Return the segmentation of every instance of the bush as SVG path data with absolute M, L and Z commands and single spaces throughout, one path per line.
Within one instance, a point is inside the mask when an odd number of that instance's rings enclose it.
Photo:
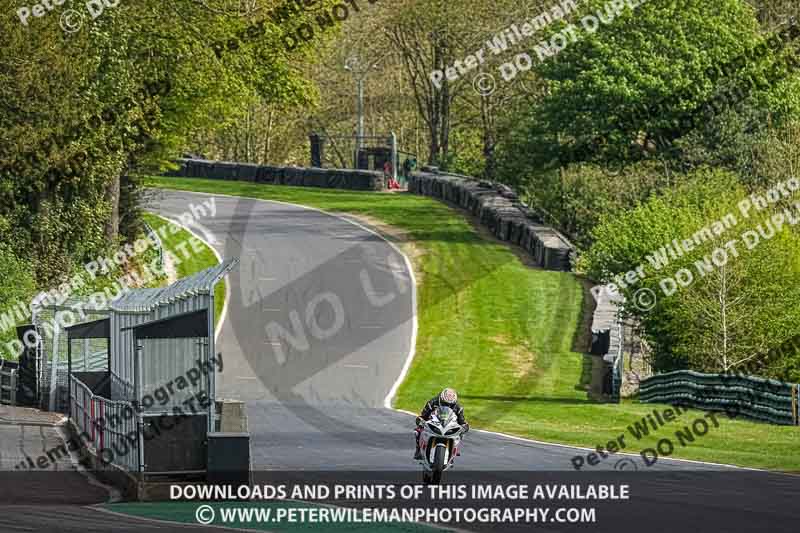
M 543 173 L 539 178 L 535 187 L 520 187 L 535 208 L 548 214 L 548 222 L 557 225 L 564 233 L 568 234 L 580 249 L 587 249 L 592 243 L 591 232 L 603 217 L 609 217 L 631 208 L 674 179 L 666 175 L 658 162 L 649 161 L 618 169 L 606 169 L 594 164 L 572 165 L 563 169 Z
M 16 332 L 12 325 L 19 325 L 19 321 L 14 316 L 13 310 L 21 302 L 29 303 L 33 295 L 35 288 L 30 266 L 20 259 L 6 246 L 0 244 L 0 312 L 2 328 L 0 332 L 0 342 L 4 346 L 6 342 L 16 338 Z M 4 351 L 0 351 L 0 358 L 6 358 L 10 355 Z
M 595 244 L 580 259 L 579 267 L 591 277 L 602 282 L 616 281 L 626 299 L 624 310 L 643 324 L 646 338 L 655 349 L 655 370 L 666 371 L 684 368 L 707 372 L 740 371 L 774 377 L 785 377 L 794 366 L 775 358 L 772 351 L 800 330 L 800 239 L 797 228 L 786 226 L 768 239 L 767 219 L 787 204 L 745 217 L 737 210 L 737 204 L 749 194 L 735 175 L 719 170 L 703 170 L 689 175 L 687 183 L 653 196 L 636 208 L 612 217 L 605 217 L 592 234 Z M 734 215 L 733 223 L 711 232 L 707 238 L 696 239 L 693 248 L 671 258 L 665 247 L 675 240 L 682 242 L 730 213 Z M 764 233 L 758 245 L 749 250 L 742 236 L 745 231 L 758 231 L 759 226 Z M 663 280 L 675 279 L 679 271 L 685 280 L 688 271 L 693 281 L 685 288 Z M 644 277 L 631 282 L 616 276 L 639 268 Z M 657 297 L 654 307 L 641 303 L 642 289 L 649 291 Z M 655 259 L 660 249 L 666 260 Z

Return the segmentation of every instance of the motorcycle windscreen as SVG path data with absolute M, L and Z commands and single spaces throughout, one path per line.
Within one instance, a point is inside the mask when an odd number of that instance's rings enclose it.
M 437 417 L 443 426 L 448 426 L 455 417 L 455 412 L 451 408 L 444 406 L 438 408 L 437 413 Z

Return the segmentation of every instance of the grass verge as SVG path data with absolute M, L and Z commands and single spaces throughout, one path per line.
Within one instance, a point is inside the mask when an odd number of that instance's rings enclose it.
M 636 453 L 655 446 L 661 438 L 668 438 L 676 445 L 672 457 L 771 469 L 800 471 L 800 457 L 795 453 L 798 427 L 775 426 L 717 416 L 718 428 L 709 421 L 708 433 L 681 447 L 675 433 L 704 416 L 703 411 L 689 410 L 657 430 L 636 440 L 628 428 L 660 406 L 630 401 L 614 404 L 598 404 L 588 401 L 583 386 L 584 355 L 572 350 L 576 339 L 586 333 L 581 330 L 584 291 L 579 280 L 570 274 L 527 267 L 508 245 L 482 237 L 463 214 L 433 199 L 407 194 L 382 194 L 179 178 L 151 178 L 148 185 L 161 188 L 224 194 L 297 203 L 330 211 L 366 217 L 395 228 L 408 242 L 405 247 L 414 262 L 418 280 L 419 332 L 415 360 L 395 400 L 395 407 L 415 411 L 445 385 L 459 389 L 469 420 L 476 427 L 544 441 L 595 448 L 625 434 L 625 452 Z
M 164 218 L 150 213 L 144 213 L 144 219 L 161 238 L 165 253 L 171 254 L 172 260 L 178 279 L 186 277 L 219 264 L 218 259 L 214 252 L 206 243 L 202 243 L 202 251 L 196 252 L 188 245 L 184 247 L 188 254 L 181 253 L 179 246 L 196 237 L 186 230 L 173 224 Z M 215 325 L 219 322 L 224 305 L 226 292 L 224 279 L 215 286 Z

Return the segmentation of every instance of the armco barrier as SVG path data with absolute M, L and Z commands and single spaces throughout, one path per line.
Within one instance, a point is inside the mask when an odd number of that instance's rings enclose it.
M 16 405 L 17 398 L 18 376 L 19 369 L 15 363 L 5 362 L 0 359 L 0 404 L 10 405 L 12 406 Z
M 166 173 L 167 176 L 246 181 L 256 183 L 264 183 L 282 185 L 372 191 L 380 191 L 385 189 L 385 180 L 382 172 L 358 170 L 264 166 L 245 163 L 221 162 L 196 159 L 179 159 L 174 162 L 180 166 L 177 170 Z
M 522 204 L 513 190 L 504 185 L 453 175 L 420 172 L 411 174 L 408 187 L 410 192 L 438 198 L 462 207 L 478 218 L 493 234 L 502 240 L 521 246 L 532 255 L 539 266 L 550 270 L 571 271 L 574 247 L 562 234 L 544 224 L 534 211 Z
M 798 395 L 800 391 L 800 385 L 786 383 L 754 377 L 725 374 L 704 374 L 686 370 L 653 375 L 640 383 L 639 398 L 642 402 L 653 402 L 687 406 L 712 411 L 723 411 L 747 418 L 782 425 L 798 425 Z

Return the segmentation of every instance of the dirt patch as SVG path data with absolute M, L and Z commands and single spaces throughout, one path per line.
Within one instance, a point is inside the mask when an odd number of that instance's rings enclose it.
M 536 357 L 526 346 L 515 343 L 505 335 L 497 335 L 488 339 L 496 344 L 502 346 L 510 361 L 513 368 L 514 377 L 518 379 L 533 375 L 536 371 L 535 365 Z
M 356 215 L 348 213 L 346 216 L 372 229 L 380 234 L 392 243 L 397 245 L 401 250 L 410 260 L 418 286 L 422 284 L 422 258 L 425 253 L 424 249 L 413 239 L 410 232 L 385 223 L 378 219 L 367 215 Z

